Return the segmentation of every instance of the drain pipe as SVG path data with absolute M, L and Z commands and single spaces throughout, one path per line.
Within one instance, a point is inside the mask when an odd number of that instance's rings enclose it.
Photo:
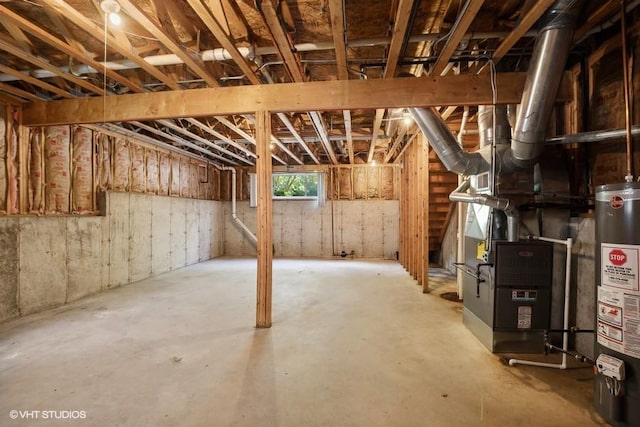
M 465 179 L 462 184 L 449 195 L 449 199 L 454 202 L 479 204 L 503 211 L 507 217 L 507 231 L 508 241 L 518 241 L 519 237 L 519 216 L 517 208 L 512 204 L 511 200 L 504 198 L 500 198 L 483 194 L 471 194 L 467 192 L 470 187 L 469 179 Z
M 254 248 L 257 248 L 257 238 L 255 234 L 243 223 L 237 215 L 236 196 L 236 181 L 237 177 L 235 168 L 226 166 L 222 166 L 220 170 L 231 171 L 232 176 L 231 181 L 231 214 L 232 220 L 237 228 L 238 228 L 247 240 L 252 244 Z
M 458 236 L 456 248 L 456 255 L 457 263 L 464 263 L 465 239 L 464 240 L 465 220 L 463 213 L 463 204 L 458 204 L 457 209 L 457 230 Z M 469 115 L 469 107 L 465 105 L 459 131 L 457 138 L 458 145 L 464 150 L 463 143 L 463 136 L 465 133 Z M 464 298 L 464 272 L 460 269 L 456 269 L 456 279 L 458 290 L 458 298 L 463 301 Z M 458 185 L 462 184 L 464 178 L 460 175 L 458 175 Z

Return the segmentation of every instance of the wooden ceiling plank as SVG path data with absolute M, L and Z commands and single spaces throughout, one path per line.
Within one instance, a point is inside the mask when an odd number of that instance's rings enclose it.
M 382 124 L 382 122 L 385 113 L 385 109 L 377 109 L 372 129 L 372 135 L 370 147 L 368 154 L 367 163 L 371 163 L 374 157 L 377 140 L 379 136 L 379 130 Z
M 343 0 L 329 0 L 330 17 L 337 64 L 337 68 L 338 78 L 342 80 L 348 80 L 348 68 L 346 52 L 346 38 L 345 23 L 343 5 Z
M 556 0 L 540 0 L 527 11 L 517 25 L 512 31 L 500 44 L 493 53 L 492 58 L 494 64 L 497 64 L 519 40 L 523 37 L 554 2 Z
M 440 76 L 447 66 L 453 54 L 458 47 L 462 39 L 466 33 L 473 20 L 479 11 L 485 0 L 469 0 L 468 6 L 461 16 L 459 18 L 452 34 L 450 35 L 432 69 L 430 75 L 436 76 Z
M 398 6 L 393 25 L 391 40 L 387 57 L 387 64 L 384 73 L 384 78 L 393 78 L 395 75 L 403 46 L 407 33 L 409 22 L 414 5 L 415 0 L 400 0 Z
M 256 76 L 257 68 L 251 65 L 238 50 L 234 42 L 224 29 L 218 20 L 212 15 L 204 4 L 199 0 L 187 0 L 190 5 L 214 36 L 229 53 L 233 59 L 240 68 L 250 82 L 254 84 L 261 84 L 260 79 Z
M 64 98 L 70 99 L 75 97 L 68 92 L 58 87 L 33 77 L 30 75 L 22 72 L 0 64 L 0 72 L 4 73 L 9 74 L 19 79 L 41 88 Z
M 104 93 L 103 89 L 88 82 L 69 73 L 66 73 L 62 71 L 57 67 L 48 62 L 22 50 L 20 48 L 0 39 L 0 49 L 12 54 L 13 55 L 38 67 L 46 70 L 94 93 L 102 96 Z
M 257 111 L 262 108 L 275 112 L 304 112 L 316 110 L 329 111 L 342 110 L 439 106 L 488 105 L 492 103 L 492 93 L 489 75 L 460 74 L 440 77 L 331 81 L 238 86 L 234 87 L 193 89 L 185 91 L 170 91 L 112 96 L 101 98 L 85 98 L 61 101 L 35 102 L 25 106 L 23 120 L 26 125 L 40 125 L 123 121 L 183 117 L 221 116 Z M 519 103 L 527 73 L 496 73 L 497 104 Z M 571 100 L 571 79 L 565 74 L 556 100 Z M 285 92 L 296 96 L 281 96 Z
M 72 22 L 88 34 L 103 43 L 105 42 L 104 37 L 104 30 L 93 22 L 80 13 L 63 0 L 42 0 L 46 2 L 60 14 Z M 137 64 L 142 69 L 172 89 L 177 90 L 181 89 L 178 84 L 163 73 L 157 68 L 151 65 L 138 55 L 130 48 L 119 43 L 116 38 L 107 33 L 107 43 L 108 47 L 115 50 L 126 58 Z
M 0 4 L 0 14 L 5 19 L 9 20 L 22 29 L 51 46 L 70 56 L 80 62 L 90 66 L 99 72 L 105 73 L 104 66 L 86 55 L 86 50 L 79 43 L 73 45 L 66 43 L 52 35 L 48 32 L 13 12 Z M 143 92 L 144 90 L 141 86 L 113 71 L 108 69 L 106 71 L 106 76 L 112 79 L 136 92 Z M 78 44 L 81 49 L 76 48 Z
M 268 28 L 283 64 L 294 82 L 302 82 L 306 80 L 300 60 L 294 51 L 294 47 L 290 39 L 285 32 L 281 24 L 272 0 L 257 0 L 256 2 Z
M 210 86 L 214 87 L 220 85 L 217 81 L 206 69 L 203 63 L 200 59 L 195 59 L 188 53 L 175 41 L 170 37 L 160 28 L 156 24 L 147 14 L 136 6 L 129 0 L 119 0 L 120 4 L 128 15 L 145 28 L 156 38 L 174 54 L 180 58 L 197 76 L 201 78 Z
M 343 116 L 345 128 L 345 134 L 347 141 L 347 152 L 349 159 L 349 164 L 354 164 L 354 156 L 353 137 L 351 113 L 350 110 L 343 110 Z

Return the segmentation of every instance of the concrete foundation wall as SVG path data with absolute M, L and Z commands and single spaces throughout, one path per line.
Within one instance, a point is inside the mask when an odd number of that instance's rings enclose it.
M 399 201 L 395 200 L 327 201 L 324 206 L 318 206 L 316 201 L 276 200 L 273 204 L 273 241 L 276 256 L 289 257 L 330 257 L 343 251 L 349 254 L 353 251 L 355 257 L 378 258 L 393 259 L 398 248 Z M 234 225 L 231 219 L 230 203 L 226 203 L 224 209 L 224 255 L 238 256 L 255 255 L 255 250 Z M 249 202 L 237 202 L 237 215 L 251 231 L 256 231 L 256 209 L 249 207 Z
M 133 282 L 174 269 L 222 255 L 222 227 L 223 215 L 222 202 L 176 198 L 130 193 L 107 193 L 105 216 L 13 217 L 0 217 L 0 321 L 54 307 L 99 291 Z

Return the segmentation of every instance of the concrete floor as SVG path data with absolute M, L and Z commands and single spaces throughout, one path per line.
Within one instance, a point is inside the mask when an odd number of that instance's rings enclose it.
M 433 277 L 434 292 L 425 296 L 398 263 L 387 261 L 335 260 L 275 260 L 273 329 L 255 330 L 255 260 L 220 258 L 84 299 L 70 305 L 0 325 L 0 426 L 424 426 L 580 426 L 605 425 L 591 408 L 591 368 L 580 368 L 561 372 L 544 368 L 504 366 L 497 355 L 490 354 L 461 324 L 461 304 L 438 298 L 448 280 Z M 52 420 L 21 413 L 15 421 L 9 417 L 11 411 L 85 411 L 86 418 Z M 55 412 L 46 416 L 67 416 L 71 413 Z

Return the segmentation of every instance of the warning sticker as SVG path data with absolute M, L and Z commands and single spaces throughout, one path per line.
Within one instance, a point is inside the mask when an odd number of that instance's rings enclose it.
M 518 306 L 518 329 L 530 329 L 532 325 L 532 306 Z
M 601 246 L 601 285 L 608 286 L 633 291 L 640 292 L 640 285 L 638 271 L 638 259 L 640 251 L 640 247 L 636 245 L 627 245 L 603 243 Z
M 640 294 L 629 292 L 599 285 L 598 290 L 597 335 L 598 343 L 604 346 L 624 354 L 640 358 Z

